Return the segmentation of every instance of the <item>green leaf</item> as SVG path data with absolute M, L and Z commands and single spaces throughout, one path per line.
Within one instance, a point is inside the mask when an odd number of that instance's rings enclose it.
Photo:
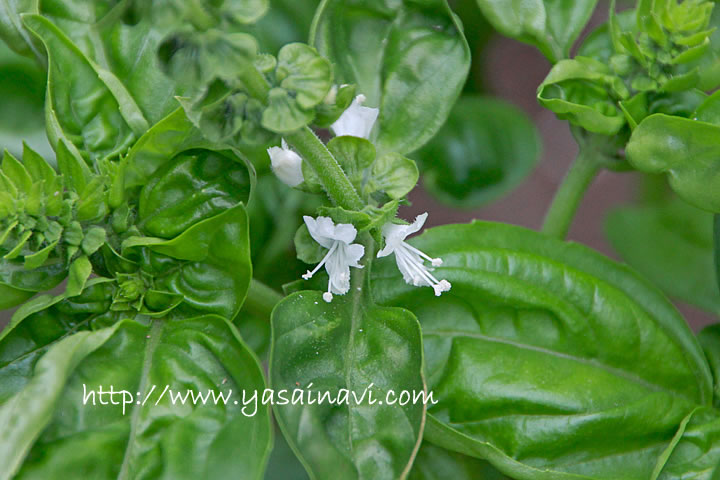
M 274 132 L 281 133 L 294 131 L 307 125 L 312 121 L 314 114 L 312 110 L 303 109 L 291 95 L 285 90 L 281 88 L 274 88 L 270 90 L 268 100 L 268 106 L 262 114 L 262 126 Z
M 35 304 L 34 311 L 28 313 L 27 320 L 15 324 L 12 328 L 8 327 L 2 331 L 0 343 L 0 405 L 21 390 L 32 377 L 32 371 L 38 360 L 55 342 L 76 332 L 87 330 L 89 324 L 105 314 L 109 306 L 110 283 L 103 281 L 95 281 L 91 280 L 82 294 L 71 299 L 66 299 L 52 305 L 46 301 L 41 305 L 43 301 L 34 299 L 27 304 Z
M 31 190 L 33 182 L 28 172 L 22 164 L 5 149 L 1 165 L 2 170 L 5 175 L 20 192 L 27 194 Z
M 111 1 L 99 2 L 92 0 L 41 0 L 40 13 L 54 23 L 83 53 L 86 57 L 104 70 L 112 73 L 122 84 L 150 124 L 154 124 L 178 107 L 174 96 L 184 93 L 176 84 L 175 80 L 167 77 L 158 65 L 156 54 L 159 45 L 166 33 L 161 23 L 141 3 Z
M 619 78 L 614 76 L 607 65 L 588 57 L 576 57 L 571 60 L 561 60 L 556 64 L 538 89 L 537 97 L 540 104 L 552 111 L 559 117 L 590 132 L 606 135 L 616 135 L 627 122 L 616 102 L 625 98 L 629 93 Z
M 172 239 L 204 219 L 210 218 L 239 204 L 246 202 L 249 196 L 251 183 L 248 169 L 245 164 L 225 153 L 208 150 L 190 150 L 176 156 L 155 172 L 153 176 L 147 179 L 140 195 L 138 214 L 138 226 L 146 235 Z
M 293 43 L 284 46 L 280 49 L 277 59 L 277 67 L 275 73 L 276 80 L 282 88 L 292 95 L 300 108 L 305 109 L 310 109 L 321 103 L 328 93 L 332 84 L 332 69 L 328 60 L 319 55 L 315 49 L 303 43 Z
M 713 212 L 720 212 L 720 174 L 717 167 L 720 154 L 720 126 L 703 121 L 660 114 L 656 114 L 648 117 L 640 123 L 634 131 L 627 146 L 626 152 L 629 163 L 635 168 L 646 173 L 665 173 L 672 188 L 679 196 L 692 205 Z
M 0 309 L 11 308 L 20 304 L 38 292 L 54 289 L 67 275 L 67 269 L 65 264 L 61 262 L 53 262 L 32 270 L 25 269 L 23 260 L 9 260 L 0 256 Z
M 580 245 L 565 243 L 516 226 L 479 222 L 433 228 L 409 243 L 432 256 L 443 258 L 443 266 L 435 269 L 434 276 L 452 282 L 452 289 L 438 298 L 429 289 L 406 286 L 393 261 L 384 259 L 373 263 L 373 295 L 380 304 L 412 308 L 422 326 L 429 388 L 440 403 L 429 407 L 425 439 L 450 450 L 489 460 L 497 469 L 514 478 L 578 479 L 616 479 L 619 471 L 625 479 L 649 479 L 656 462 L 677 431 L 680 422 L 695 408 L 712 402 L 712 381 L 703 353 L 684 320 L 664 296 L 636 273 Z
M 86 255 L 91 255 L 97 251 L 106 241 L 106 231 L 101 227 L 92 227 L 86 231 L 82 242 L 81 247 L 83 251 Z
M 148 178 L 155 174 L 157 170 L 183 151 L 195 148 L 209 147 L 210 145 L 203 137 L 202 133 L 196 128 L 188 118 L 182 108 L 178 108 L 156 124 L 141 137 L 136 142 L 128 154 L 121 162 L 121 175 L 116 176 L 116 182 L 113 186 L 114 198 L 113 206 L 119 206 L 125 193 L 125 189 L 132 189 L 144 186 Z
M 427 442 L 423 442 L 408 478 L 410 480 L 444 480 L 448 479 L 459 480 L 509 480 L 503 475 L 486 462 L 438 447 Z
M 611 244 L 624 260 L 661 288 L 669 295 L 720 315 L 720 298 L 715 280 L 715 271 L 713 267 L 712 224 L 712 215 L 690 206 L 678 198 L 670 202 L 643 206 L 627 206 L 616 209 L 607 217 L 606 230 Z
M 328 251 L 313 239 L 308 230 L 307 226 L 304 222 L 297 230 L 294 239 L 294 243 L 297 259 L 307 264 L 317 264 L 325 257 Z
M 46 117 L 49 139 L 55 149 L 60 141 L 69 142 L 68 147 L 84 154 L 85 160 L 111 158 L 124 153 L 131 145 L 148 127 L 148 123 L 130 95 L 112 73 L 94 64 L 54 25 L 46 19 L 36 14 L 23 17 L 24 24 L 41 39 L 47 50 L 49 63 Z
M 84 192 L 87 185 L 91 180 L 91 173 L 88 166 L 79 155 L 75 155 L 71 150 L 70 146 L 66 140 L 61 139 L 56 147 L 58 168 L 64 179 L 65 185 L 67 189 L 78 194 Z
M 538 48 L 550 61 L 555 62 L 569 57 L 569 51 L 589 20 L 595 8 L 598 0 L 584 0 L 569 2 L 562 0 L 514 0 L 510 1 L 494 0 L 477 0 L 478 5 L 490 23 L 502 34 L 530 44 Z
M 325 303 L 320 292 L 303 291 L 289 296 L 276 306 L 272 315 L 273 343 L 270 364 L 270 383 L 275 392 L 286 390 L 285 396 L 290 400 L 294 390 L 309 392 L 314 398 L 327 392 L 334 398 L 348 395 L 349 405 L 330 405 L 328 400 L 321 404 L 275 405 L 275 414 L 286 438 L 312 478 L 354 478 L 392 479 L 405 477 L 419 448 L 425 408 L 424 404 L 390 405 L 386 403 L 386 392 L 393 389 L 398 396 L 401 390 L 423 392 L 424 383 L 421 373 L 423 362 L 420 331 L 415 317 L 407 310 L 370 306 L 357 292 L 344 296 L 336 296 L 331 303 Z M 370 404 L 370 397 L 384 403 Z M 353 392 L 360 401 L 354 402 Z
M 379 156 L 373 164 L 370 172 L 370 176 L 363 192 L 367 195 L 383 194 L 391 199 L 396 200 L 402 198 L 415 188 L 419 177 L 419 173 L 416 162 L 397 153 L 390 152 Z
M 292 42 L 307 41 L 308 35 L 316 8 L 320 0 L 273 0 L 270 4 L 267 13 L 254 24 L 250 26 L 247 30 L 256 37 L 260 46 L 260 51 L 275 54 L 279 51 L 281 47 Z
M 720 410 L 711 408 L 699 408 L 687 417 L 687 424 L 678 433 L 675 444 L 670 451 L 666 452 L 667 459 L 663 458 L 662 462 L 658 464 L 657 476 L 652 476 L 653 480 L 658 479 L 664 480 L 705 479 L 712 480 L 716 477 L 713 474 L 720 465 Z
M 376 158 L 376 150 L 374 145 L 369 141 L 362 138 L 351 136 L 335 137 L 328 142 L 327 147 L 330 152 L 335 158 L 357 191 L 362 192 L 367 181 L 368 171 L 373 164 Z M 319 178 L 308 162 L 302 162 L 303 174 L 307 183 L 319 183 Z
M 227 142 L 238 143 L 243 140 L 241 132 L 244 123 L 245 109 L 248 103 L 248 96 L 243 92 L 229 92 L 223 84 L 223 92 L 217 95 L 213 91 L 213 86 L 209 87 L 208 91 L 204 97 L 195 101 L 184 98 L 178 98 L 188 117 L 197 128 L 201 130 L 206 138 L 213 142 Z
M 357 93 L 367 96 L 366 106 L 380 107 L 378 135 L 373 141 L 380 152 L 392 151 L 402 154 L 414 151 L 432 138 L 445 121 L 464 84 L 470 66 L 470 53 L 459 22 L 444 0 L 429 0 L 422 2 L 400 2 L 392 3 L 376 0 L 350 4 L 340 0 L 324 0 L 318 8 L 310 36 L 312 44 L 333 63 L 337 84 L 357 84 Z
M 9 412 L 13 405 L 33 391 L 32 385 L 55 386 L 52 396 L 45 394 L 34 395 L 22 405 L 24 419 L 31 421 L 33 416 L 46 415 L 45 425 L 35 421 L 35 431 L 44 430 L 32 447 L 16 477 L 23 479 L 70 477 L 80 470 L 97 479 L 135 478 L 151 471 L 154 478 L 181 479 L 238 476 L 249 479 L 261 479 L 271 444 L 271 427 L 268 407 L 258 403 L 256 411 L 253 403 L 244 404 L 242 391 L 249 400 L 254 392 L 263 392 L 264 383 L 260 366 L 233 326 L 218 316 L 204 316 L 190 319 L 154 320 L 149 325 L 128 319 L 115 325 L 113 336 L 78 366 L 53 363 L 46 372 L 36 369 L 34 378 L 20 393 L 1 408 Z M 102 386 L 106 392 L 111 384 L 116 391 L 126 390 L 114 398 L 117 405 L 101 404 L 99 396 L 87 393 Z M 187 394 L 188 390 L 206 395 L 210 392 L 226 395 L 227 401 L 215 404 L 212 399 L 193 405 Z M 161 396 L 166 384 L 176 395 L 187 396 L 184 404 L 178 399 L 173 406 L 169 393 Z M 68 354 L 68 348 L 61 341 L 49 351 Z M 75 335 L 97 336 L 109 330 Z M 88 455 L 87 451 L 102 452 L 102 461 L 95 455 Z M 52 360 L 49 352 L 38 365 Z M 4 434 L 15 433 L 16 429 L 4 430 Z
M 240 204 L 195 224 L 172 240 L 149 237 L 130 237 L 123 243 L 123 256 L 142 264 L 142 269 L 154 277 L 155 288 L 160 291 L 182 295 L 188 307 L 194 311 L 215 313 L 232 320 L 237 314 L 245 298 L 252 274 L 247 216 L 244 206 Z M 149 252 L 143 249 L 133 253 L 139 247 L 147 247 Z
M 467 208 L 480 206 L 495 200 L 518 186 L 531 172 L 539 160 L 541 147 L 539 135 L 533 123 L 521 111 L 507 103 L 494 99 L 472 96 L 463 96 L 455 106 L 448 120 L 436 137 L 414 155 L 420 166 L 424 185 L 436 198 L 449 205 Z
M 39 0 L 8 0 L 0 3 L 0 38 L 13 50 L 22 55 L 34 57 L 38 60 L 45 59 L 40 47 L 38 48 L 31 34 L 25 30 L 22 24 L 21 15 L 28 13 L 37 13 Z
M 251 68 L 252 61 L 257 53 L 257 44 L 253 36 L 243 33 L 229 33 L 213 29 L 203 32 L 198 32 L 188 29 L 184 29 L 167 37 L 159 47 L 158 56 L 163 69 L 168 76 L 178 80 L 189 89 L 195 89 L 207 85 L 217 78 L 229 83 L 237 83 L 238 69 Z
M 72 373 L 82 360 L 102 346 L 114 332 L 116 328 L 108 328 L 93 332 L 79 332 L 58 342 L 38 361 L 32 378 L 22 390 L 2 404 L 0 408 L 0 425 L 2 425 L 2 441 L 0 451 L 0 461 L 4 466 L 0 476 L 2 480 L 13 478 L 33 444 L 53 418 L 54 407 L 61 397 L 64 387 Z
M 714 404 L 716 408 L 720 408 L 720 324 L 714 324 L 703 329 L 698 336 L 699 341 L 702 346 L 708 361 L 713 376 L 714 394 Z

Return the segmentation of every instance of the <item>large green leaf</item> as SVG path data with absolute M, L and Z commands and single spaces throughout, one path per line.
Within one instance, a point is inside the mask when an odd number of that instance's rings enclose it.
M 5 436 L 43 432 L 30 450 L 16 478 L 72 478 L 79 471 L 94 479 L 164 478 L 168 479 L 225 478 L 230 477 L 257 479 L 262 477 L 271 444 L 271 427 L 268 407 L 243 402 L 243 390 L 247 399 L 264 388 L 261 368 L 232 325 L 220 317 L 206 316 L 188 319 L 154 320 L 151 325 L 129 319 L 115 325 L 115 334 L 79 365 L 56 360 L 76 357 L 80 351 L 69 345 L 85 337 L 94 338 L 109 330 L 78 333 L 54 345 L 38 363 L 32 380 L 17 394 L 0 408 L 0 414 L 9 415 L 22 399 L 22 414 L 16 417 L 33 426 L 21 430 L 19 424 L 2 429 Z M 126 390 L 125 394 L 115 395 L 115 404 L 100 404 L 100 396 L 87 393 L 102 386 L 106 392 L 112 384 L 115 391 Z M 3 446 L 15 459 L 23 457 L 22 445 L 4 441 Z M 194 404 L 186 393 L 191 390 L 204 395 L 214 391 L 216 396 Z M 221 400 L 218 394 L 225 394 L 226 401 Z M 4 468 L 3 473 L 10 475 L 12 471 Z M 41 386 L 43 391 L 31 396 Z
M 689 118 L 663 114 L 654 114 L 644 119 L 634 130 L 627 147 L 627 159 L 634 168 L 647 173 L 667 173 L 669 184 L 678 195 L 691 204 L 708 211 L 720 212 L 720 159 L 720 114 L 720 94 L 714 94 L 706 99 Z
M 661 293 L 632 271 L 580 245 L 567 244 L 535 232 L 507 225 L 480 222 L 435 228 L 410 243 L 445 262 L 443 267 L 436 269 L 435 275 L 450 280 L 453 289 L 438 299 L 428 290 L 405 285 L 392 260 L 374 263 L 373 293 L 380 304 L 411 308 L 422 324 L 429 386 L 439 403 L 429 407 L 425 439 L 452 450 L 487 459 L 508 476 L 521 479 L 617 479 L 620 471 L 624 479 L 647 479 L 684 418 L 697 406 L 712 402 L 712 380 L 705 358 L 687 324 Z
M 250 176 L 246 165 L 220 153 L 209 150 L 191 150 L 179 154 L 156 172 L 151 178 L 147 179 L 140 196 L 138 214 L 138 227 L 147 235 L 165 238 L 173 238 L 201 220 L 211 217 L 248 200 L 251 185 Z
M 424 441 L 416 458 L 409 476 L 409 480 L 444 480 L 448 479 L 459 480 L 509 480 L 486 462 L 438 447 Z
M 720 294 L 717 289 L 713 260 L 712 215 L 689 205 L 681 200 L 675 199 L 669 202 L 642 206 L 629 206 L 618 208 L 609 215 L 606 225 L 608 237 L 613 247 L 624 260 L 659 286 L 669 295 L 720 315 Z
M 62 394 L 66 383 L 74 370 L 85 358 L 104 344 L 115 331 L 113 327 L 93 332 L 79 332 L 60 341 L 55 345 L 39 360 L 34 369 L 33 376 L 23 388 L 0 406 L 0 424 L 2 428 L 0 447 L 0 461 L 3 466 L 0 476 L 1 480 L 8 480 L 15 474 L 37 438 L 53 418 L 54 409 Z
M 0 44 L 0 96 L 3 100 L 0 104 L 0 148 L 7 149 L 18 157 L 22 154 L 24 141 L 31 145 L 33 149 L 47 157 L 52 154 L 45 132 L 44 113 L 45 72 L 31 60 L 20 56 L 13 52 L 5 44 Z
M 100 67 L 111 72 L 121 82 L 150 124 L 157 122 L 177 107 L 175 95 L 182 94 L 174 80 L 164 75 L 157 62 L 156 52 L 166 32 L 148 15 L 143 15 L 133 10 L 132 2 L 115 0 L 104 2 L 89 0 L 42 0 L 39 12 L 51 21 L 91 60 Z
M 210 147 L 209 143 L 205 141 L 201 133 L 187 117 L 183 109 L 178 107 L 174 111 L 150 128 L 145 134 L 141 136 L 121 162 L 121 174 L 116 177 L 113 187 L 113 201 L 117 207 L 124 201 L 125 189 L 136 189 L 145 185 L 148 179 L 154 175 L 158 169 L 170 161 L 183 151 L 197 148 Z
M 701 407 L 689 414 L 673 442 L 659 462 L 652 479 L 669 480 L 716 480 L 718 472 L 720 472 L 720 410 L 713 408 Z
M 486 17 L 495 28 L 503 34 L 534 45 L 553 62 L 563 59 L 568 58 L 571 48 L 587 23 L 595 7 L 597 0 L 578 0 L 574 1 L 560 0 L 476 0 L 479 6 Z
M 414 155 L 420 163 L 424 186 L 437 198 L 450 205 L 469 208 L 488 203 L 509 192 L 529 175 L 539 158 L 540 148 L 539 136 L 533 124 L 522 112 L 508 104 L 498 100 L 472 96 L 464 96 L 458 101 L 446 123 L 437 135 Z
M 136 139 L 150 127 L 133 99 L 119 80 L 109 71 L 99 66 L 86 57 L 61 30 L 45 18 L 37 15 L 23 16 L 24 24 L 41 39 L 47 50 L 49 67 L 46 106 L 46 124 L 50 141 L 55 149 L 63 139 L 71 147 L 76 156 L 82 155 L 87 161 L 113 157 L 125 153 Z
M 0 309 L 13 308 L 31 297 L 38 292 L 49 290 L 57 286 L 68 275 L 66 266 L 62 261 L 57 261 L 32 270 L 27 270 L 24 265 L 24 261 L 20 259 L 8 260 L 0 257 Z
M 108 312 L 111 296 L 109 283 L 97 283 L 88 287 L 81 295 L 62 301 L 43 310 L 36 311 L 28 316 L 26 321 L 19 322 L 12 328 L 6 327 L 0 340 L 0 404 L 22 389 L 32 377 L 32 371 L 39 358 L 57 341 L 76 332 L 89 329 L 90 324 L 99 321 L 100 317 L 113 317 L 114 312 Z
M 327 399 L 321 404 L 275 405 L 276 417 L 288 441 L 312 478 L 379 479 L 405 478 L 419 447 L 424 421 L 425 405 L 421 402 L 402 406 L 385 404 L 387 391 L 394 390 L 398 396 L 402 390 L 422 392 L 424 388 L 422 373 L 423 360 L 419 324 L 408 310 L 378 307 L 368 303 L 362 294 L 356 291 L 345 296 L 336 296 L 331 303 L 325 303 L 320 292 L 303 291 L 285 298 L 274 310 L 272 316 L 273 341 L 270 365 L 270 381 L 274 391 L 287 390 L 286 397 L 291 398 L 295 389 L 308 392 L 315 398 L 328 391 L 333 399 L 346 395 L 350 404 L 332 405 Z M 376 403 L 370 404 L 370 394 Z
M 204 313 L 216 313 L 230 320 L 236 316 L 246 296 L 252 275 L 247 214 L 244 206 L 239 204 L 218 214 L 197 223 L 176 237 L 170 240 L 154 237 L 130 237 L 123 244 L 123 256 L 135 261 L 142 270 L 154 278 L 154 288 L 158 291 L 181 295 L 190 309 Z
M 720 324 L 715 324 L 705 328 L 699 333 L 698 337 L 706 355 L 713 376 L 714 392 L 714 403 L 716 407 L 720 408 Z
M 318 9 L 311 33 L 311 42 L 334 63 L 336 83 L 357 83 L 357 92 L 367 96 L 367 106 L 380 107 L 380 112 L 374 141 L 380 153 L 390 151 L 405 153 L 415 150 L 431 139 L 445 121 L 465 81 L 470 63 L 470 53 L 459 23 L 444 0 L 390 2 L 384 0 L 360 1 L 324 0 Z
M 37 46 L 35 40 L 32 36 L 23 26 L 21 18 L 21 14 L 33 13 L 37 13 L 38 9 L 38 0 L 6 0 L 0 3 L 0 39 L 4 41 L 10 48 L 19 53 L 33 58 L 40 61 L 44 60 L 42 48 Z

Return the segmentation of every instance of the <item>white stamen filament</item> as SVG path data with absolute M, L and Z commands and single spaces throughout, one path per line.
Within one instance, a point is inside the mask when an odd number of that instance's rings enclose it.
M 441 258 L 433 258 L 429 256 L 420 250 L 405 242 L 405 246 L 411 251 L 417 254 L 421 257 L 431 262 L 432 266 L 440 266 L 444 263 Z
M 338 242 L 334 242 L 328 252 L 318 265 L 311 271 L 309 269 L 305 274 L 301 275 L 304 280 L 309 280 L 328 260 L 337 248 Z
M 439 296 L 442 291 L 445 291 L 446 287 L 445 288 L 446 281 L 441 282 L 431 274 L 428 268 L 423 265 L 422 260 L 413 257 L 411 251 L 403 247 L 407 246 L 407 244 L 395 250 L 396 260 L 409 272 L 416 272 L 413 276 L 413 285 L 418 286 L 422 285 L 421 280 L 425 281 L 427 285 L 433 287 L 436 296 Z

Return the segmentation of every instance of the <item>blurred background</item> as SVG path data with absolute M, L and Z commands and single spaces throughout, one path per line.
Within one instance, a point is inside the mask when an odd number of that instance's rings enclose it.
M 421 186 L 410 195 L 412 205 L 403 207 L 400 214 L 409 221 L 420 212 L 430 212 L 427 227 L 476 219 L 506 222 L 538 230 L 556 190 L 578 150 L 567 125 L 536 103 L 536 89 L 550 70 L 550 63 L 534 48 L 496 34 L 482 16 L 474 0 L 457 0 L 449 2 L 464 24 L 473 55 L 473 66 L 461 101 L 441 135 L 445 141 L 434 141 L 413 156 L 422 168 Z M 630 263 L 678 299 L 677 305 L 695 331 L 715 321 L 720 310 L 720 300 L 712 270 L 711 215 L 685 208 L 670 215 L 630 209 L 626 206 L 642 199 L 647 181 L 635 173 L 604 172 L 595 180 L 579 210 L 568 238 Z M 0 146 L 19 153 L 23 139 L 43 155 L 53 155 L 44 136 L 43 104 L 44 74 L 32 61 L 16 55 L 0 44 Z M 278 234 L 278 216 L 288 219 L 314 202 L 273 184 L 262 186 L 252 226 L 253 244 L 265 246 L 254 253 L 257 275 L 274 285 L 293 279 L 303 267 L 293 259 L 291 238 L 297 226 L 290 225 Z M 306 39 L 316 0 L 274 0 L 269 14 L 253 30 L 269 51 L 291 41 Z M 648 265 L 637 250 L 658 242 L 675 254 L 668 265 Z M 600 1 L 594 17 L 580 40 L 607 19 L 608 2 Z M 627 238 L 623 225 L 647 222 L 646 238 Z M 509 115 L 516 131 L 499 130 L 492 120 Z M 271 203 L 279 199 L 298 198 L 290 212 Z M 0 313 L 0 328 L 8 321 L 12 311 Z

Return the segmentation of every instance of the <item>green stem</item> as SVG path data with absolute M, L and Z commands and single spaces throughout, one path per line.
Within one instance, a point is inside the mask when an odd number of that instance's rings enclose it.
M 585 193 L 595 177 L 602 167 L 595 157 L 595 152 L 590 149 L 581 148 L 580 153 L 560 186 L 546 215 L 542 230 L 546 234 L 562 239 L 566 237 L 572 221 Z
M 308 162 L 317 174 L 331 199 L 339 206 L 348 210 L 361 210 L 365 205 L 352 184 L 336 160 L 323 143 L 310 128 L 305 127 L 284 136 L 287 142 L 299 153 L 303 160 Z
M 283 299 L 282 295 L 263 283 L 256 280 L 252 279 L 246 299 L 242 309 L 252 315 L 269 319 L 273 308 Z
M 285 139 L 316 172 L 332 201 L 341 207 L 350 210 L 359 210 L 366 206 L 336 160 L 323 143 L 308 126 L 283 135 Z M 241 81 L 251 96 L 266 103 L 270 88 L 264 77 L 254 67 L 242 68 L 239 75 Z

